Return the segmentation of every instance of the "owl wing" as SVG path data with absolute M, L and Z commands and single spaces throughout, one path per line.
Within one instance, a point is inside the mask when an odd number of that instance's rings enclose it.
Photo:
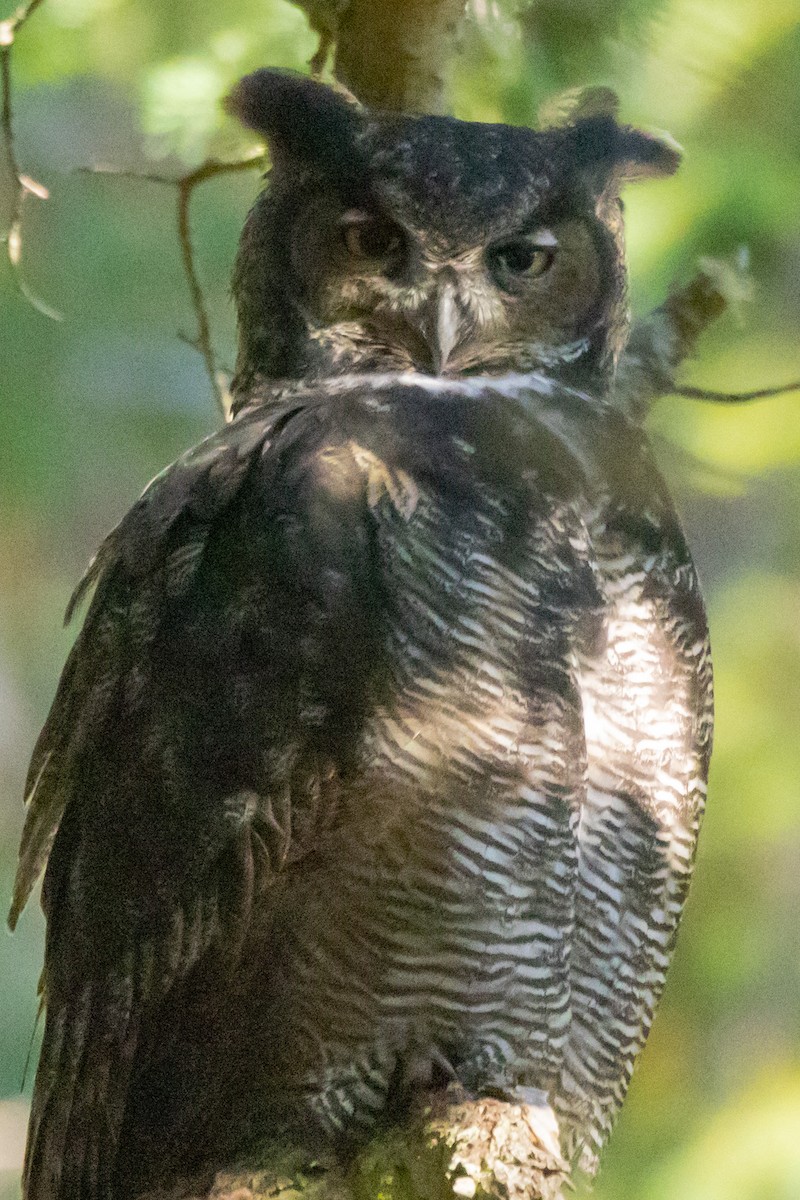
M 592 449 L 595 473 L 594 502 L 586 507 L 586 535 L 603 611 L 603 636 L 581 657 L 579 672 L 587 755 L 587 787 L 578 828 L 578 876 L 575 936 L 571 960 L 572 1014 L 560 1097 L 568 1154 L 581 1156 L 583 1166 L 592 1172 L 627 1089 L 636 1056 L 644 1045 L 663 986 L 693 865 L 695 845 L 704 806 L 713 721 L 712 679 L 707 624 L 699 584 L 676 513 L 642 433 L 622 419 L 610 415 Z
M 30 771 L 28 812 L 11 915 L 12 927 L 46 861 L 43 904 L 48 921 L 42 989 L 47 1015 L 25 1159 L 25 1195 L 31 1200 L 90 1200 L 108 1195 L 130 1084 L 169 1015 L 166 1000 L 198 964 L 215 964 L 222 988 L 247 935 L 259 898 L 284 865 L 297 859 L 335 815 L 336 778 L 358 720 L 369 648 L 369 556 L 358 479 L 314 470 L 323 432 L 312 411 L 277 407 L 248 414 L 201 444 L 157 477 L 101 548 L 71 606 L 94 583 L 95 594 L 34 754 Z

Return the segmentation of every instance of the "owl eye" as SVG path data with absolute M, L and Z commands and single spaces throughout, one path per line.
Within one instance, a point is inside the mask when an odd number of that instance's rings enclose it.
M 555 258 L 556 250 L 555 240 L 550 233 L 532 237 L 517 237 L 495 245 L 487 252 L 488 265 L 496 281 L 502 288 L 519 281 L 522 277 L 533 278 L 541 276 L 549 270 Z
M 342 220 L 342 236 L 346 249 L 352 258 L 358 260 L 384 260 L 396 257 L 402 246 L 402 234 L 396 225 L 382 217 L 374 217 L 364 213 L 355 212 L 346 214 Z

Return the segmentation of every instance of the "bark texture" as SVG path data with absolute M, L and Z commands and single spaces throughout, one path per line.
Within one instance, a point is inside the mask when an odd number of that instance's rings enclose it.
M 312 63 L 315 69 L 322 69 L 335 43 L 334 70 L 336 78 L 364 104 L 377 109 L 410 112 L 443 113 L 447 111 L 447 86 L 449 67 L 456 49 L 458 34 L 464 15 L 465 0 L 293 0 L 306 11 L 311 25 L 320 36 L 320 48 Z

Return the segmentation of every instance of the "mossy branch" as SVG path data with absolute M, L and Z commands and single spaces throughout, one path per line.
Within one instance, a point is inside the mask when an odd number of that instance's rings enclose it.
M 382 1132 L 348 1163 L 322 1162 L 296 1149 L 268 1143 L 255 1149 L 230 1167 L 182 1181 L 167 1189 L 149 1191 L 139 1200 L 457 1200 L 560 1200 L 569 1169 L 560 1154 L 554 1116 L 546 1104 L 493 1098 L 473 1099 L 455 1084 L 444 1091 L 428 1097 L 405 1127 Z

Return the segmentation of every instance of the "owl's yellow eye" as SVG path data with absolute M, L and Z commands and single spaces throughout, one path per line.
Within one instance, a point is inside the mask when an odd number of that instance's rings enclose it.
M 402 246 L 402 234 L 396 225 L 386 219 L 359 212 L 346 213 L 342 221 L 342 235 L 345 246 L 351 257 L 357 260 L 384 260 L 397 256 Z
M 553 264 L 556 253 L 556 243 L 552 235 L 546 234 L 542 236 L 518 237 L 496 244 L 487 251 L 487 262 L 496 282 L 502 287 L 512 286 L 523 278 L 535 278 L 544 275 Z

